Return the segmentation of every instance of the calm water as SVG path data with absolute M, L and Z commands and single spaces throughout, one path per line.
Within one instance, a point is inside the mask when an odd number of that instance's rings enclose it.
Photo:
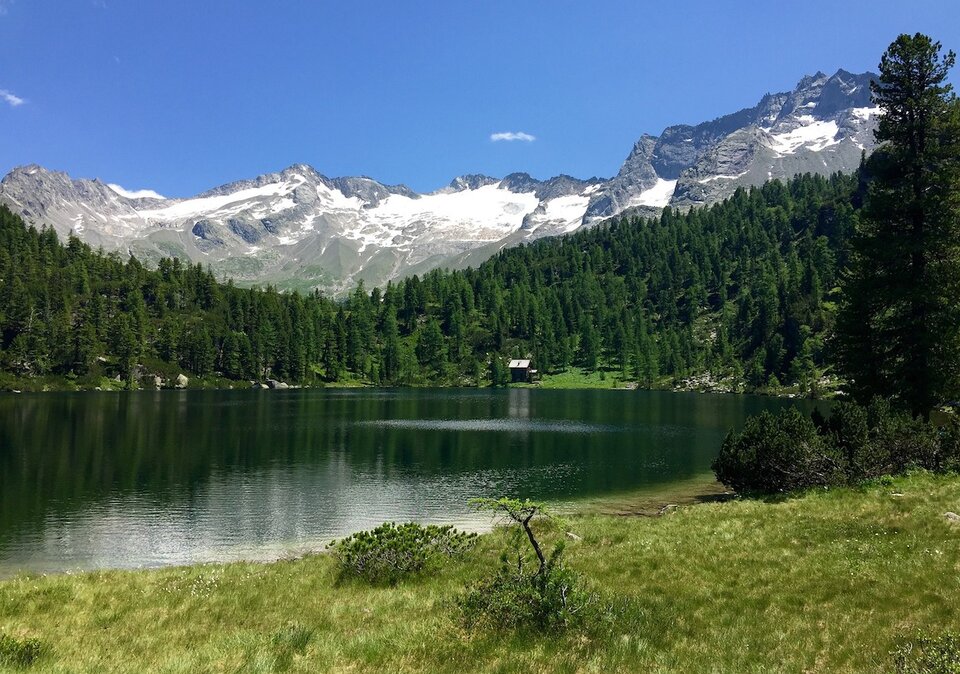
M 134 567 L 234 559 L 265 559 L 320 547 L 326 540 L 391 519 L 478 524 L 466 501 L 473 496 L 508 495 L 564 501 L 630 490 L 656 489 L 709 474 L 709 466 L 726 431 L 757 411 L 792 404 L 781 400 L 747 396 L 611 391 L 508 390 L 324 390 L 46 394 L 0 395 L 0 574 L 112 567 Z

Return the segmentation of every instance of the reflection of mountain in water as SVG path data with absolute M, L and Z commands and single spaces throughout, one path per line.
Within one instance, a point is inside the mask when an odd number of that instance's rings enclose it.
M 724 433 L 752 411 L 785 403 L 770 399 L 640 392 L 510 390 L 506 391 L 425 391 L 147 392 L 127 394 L 49 394 L 0 397 L 0 566 L 18 560 L 34 569 L 80 565 L 109 566 L 225 558 L 232 548 L 254 549 L 277 544 L 326 538 L 390 519 L 451 520 L 467 514 L 466 500 L 472 496 L 505 494 L 560 500 L 670 482 L 705 473 Z

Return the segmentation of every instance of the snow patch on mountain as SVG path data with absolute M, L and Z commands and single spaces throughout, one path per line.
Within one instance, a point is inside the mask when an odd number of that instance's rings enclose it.
M 240 190 L 227 194 L 182 200 L 159 208 L 138 210 L 140 217 L 150 220 L 170 221 L 202 216 L 207 217 L 235 213 L 247 207 L 250 200 L 270 199 L 273 213 L 294 206 L 291 199 L 273 199 L 290 194 L 301 182 L 294 182 L 284 181 Z
M 880 114 L 880 107 L 861 107 L 859 108 L 851 108 L 849 111 L 851 116 L 861 120 L 868 120 Z
M 802 115 L 796 119 L 802 125 L 797 128 L 785 132 L 770 134 L 768 141 L 769 147 L 780 155 L 787 155 L 794 154 L 802 148 L 818 152 L 841 141 L 837 138 L 839 131 L 838 123 L 833 120 L 826 121 L 818 120 L 808 115 Z
M 545 211 L 544 220 L 548 222 L 559 223 L 559 228 L 564 234 L 575 230 L 581 226 L 584 214 L 589 201 L 589 193 L 581 195 L 572 195 L 556 198 L 548 202 Z
M 536 208 L 540 201 L 534 192 L 515 193 L 501 188 L 499 182 L 474 189 L 465 189 L 454 192 L 437 192 L 414 199 L 400 195 L 392 195 L 373 211 L 376 218 L 387 225 L 415 222 L 429 223 L 436 231 L 456 234 L 478 241 L 493 241 L 519 229 L 525 216 Z
M 161 200 L 165 200 L 167 198 L 152 190 L 148 189 L 135 190 L 135 191 L 128 190 L 116 184 L 111 183 L 106 185 L 119 195 L 129 199 L 141 199 L 145 198 Z M 36 174 L 36 169 L 35 171 L 31 175 Z
M 712 175 L 698 180 L 697 182 L 704 184 L 710 183 L 719 180 L 736 180 L 741 178 L 749 172 L 745 171 L 737 174 L 727 175 L 722 174 Z
M 629 203 L 630 206 L 646 206 L 658 208 L 663 208 L 669 205 L 678 181 L 676 179 L 672 180 L 667 180 L 658 177 L 656 183 L 651 187 L 643 191 L 631 199 Z

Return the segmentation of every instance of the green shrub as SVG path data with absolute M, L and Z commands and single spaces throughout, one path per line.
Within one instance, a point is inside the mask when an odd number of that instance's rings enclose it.
M 940 472 L 960 469 L 960 423 L 954 416 L 941 424 L 930 423 L 893 408 L 887 401 L 877 399 L 865 407 L 850 403 L 837 404 L 827 419 L 815 411 L 810 419 L 795 409 L 782 410 L 776 415 L 766 412 L 749 419 L 741 432 L 728 434 L 713 467 L 719 481 L 739 492 L 774 493 L 835 484 L 854 484 L 886 475 L 895 475 L 917 468 Z
M 563 565 L 564 542 L 559 542 L 548 557 L 532 526 L 533 521 L 554 525 L 557 521 L 542 503 L 508 498 L 478 498 L 470 501 L 478 510 L 491 512 L 511 528 L 510 544 L 501 556 L 500 568 L 495 574 L 470 586 L 458 601 L 463 621 L 468 628 L 527 629 L 538 631 L 558 631 L 587 622 L 588 609 L 597 605 L 584 590 L 577 576 Z
M 28 667 L 41 657 L 44 650 L 42 642 L 35 638 L 17 638 L 0 632 L 0 665 L 5 665 L 17 667 Z
M 939 458 L 942 465 L 942 470 L 953 472 L 960 472 L 960 418 L 954 416 L 941 428 L 941 453 Z
M 582 584 L 574 573 L 562 565 L 563 543 L 557 545 L 544 567 L 533 573 L 525 566 L 523 555 L 518 554 L 516 563 L 510 563 L 508 553 L 502 554 L 500 570 L 491 577 L 480 581 L 468 589 L 458 602 L 465 625 L 469 628 L 502 629 L 507 630 L 560 631 L 582 624 L 593 602 L 592 596 L 582 590 Z
M 893 653 L 896 674 L 960 674 L 960 637 L 952 633 L 946 633 L 935 638 L 920 634 L 905 643 Z
M 737 491 L 771 493 L 796 490 L 818 485 L 833 484 L 843 479 L 842 464 L 834 448 L 826 442 L 811 419 L 792 407 L 774 415 L 767 411 L 748 419 L 741 433 L 731 431 L 724 441 L 719 455 L 712 465 L 718 480 Z
M 939 424 L 931 423 L 894 408 L 885 400 L 877 398 L 865 407 L 850 403 L 840 403 L 834 407 L 829 419 L 814 418 L 821 433 L 838 449 L 845 460 L 848 480 L 854 482 L 887 474 L 898 474 L 917 467 L 939 473 L 960 468 L 960 426 L 956 417 L 951 416 Z
M 360 578 L 374 584 L 394 584 L 407 577 L 419 573 L 442 558 L 459 556 L 473 545 L 477 534 L 461 532 L 449 526 L 385 523 L 372 530 L 356 533 L 332 544 L 333 552 L 338 562 L 341 578 Z

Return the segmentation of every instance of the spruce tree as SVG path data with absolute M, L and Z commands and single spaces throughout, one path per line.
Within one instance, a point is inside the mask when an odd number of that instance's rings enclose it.
M 876 138 L 880 146 L 864 166 L 869 181 L 858 229 L 853 239 L 850 266 L 843 284 L 844 297 L 837 328 L 841 366 L 851 381 L 851 391 L 861 400 L 877 395 L 891 397 L 918 416 L 928 416 L 934 406 L 957 393 L 960 376 L 960 164 L 960 122 L 957 101 L 945 79 L 956 58 L 952 51 L 941 57 L 941 44 L 920 33 L 913 36 L 901 35 L 890 46 L 880 61 L 880 78 L 871 85 L 874 103 L 881 108 Z

